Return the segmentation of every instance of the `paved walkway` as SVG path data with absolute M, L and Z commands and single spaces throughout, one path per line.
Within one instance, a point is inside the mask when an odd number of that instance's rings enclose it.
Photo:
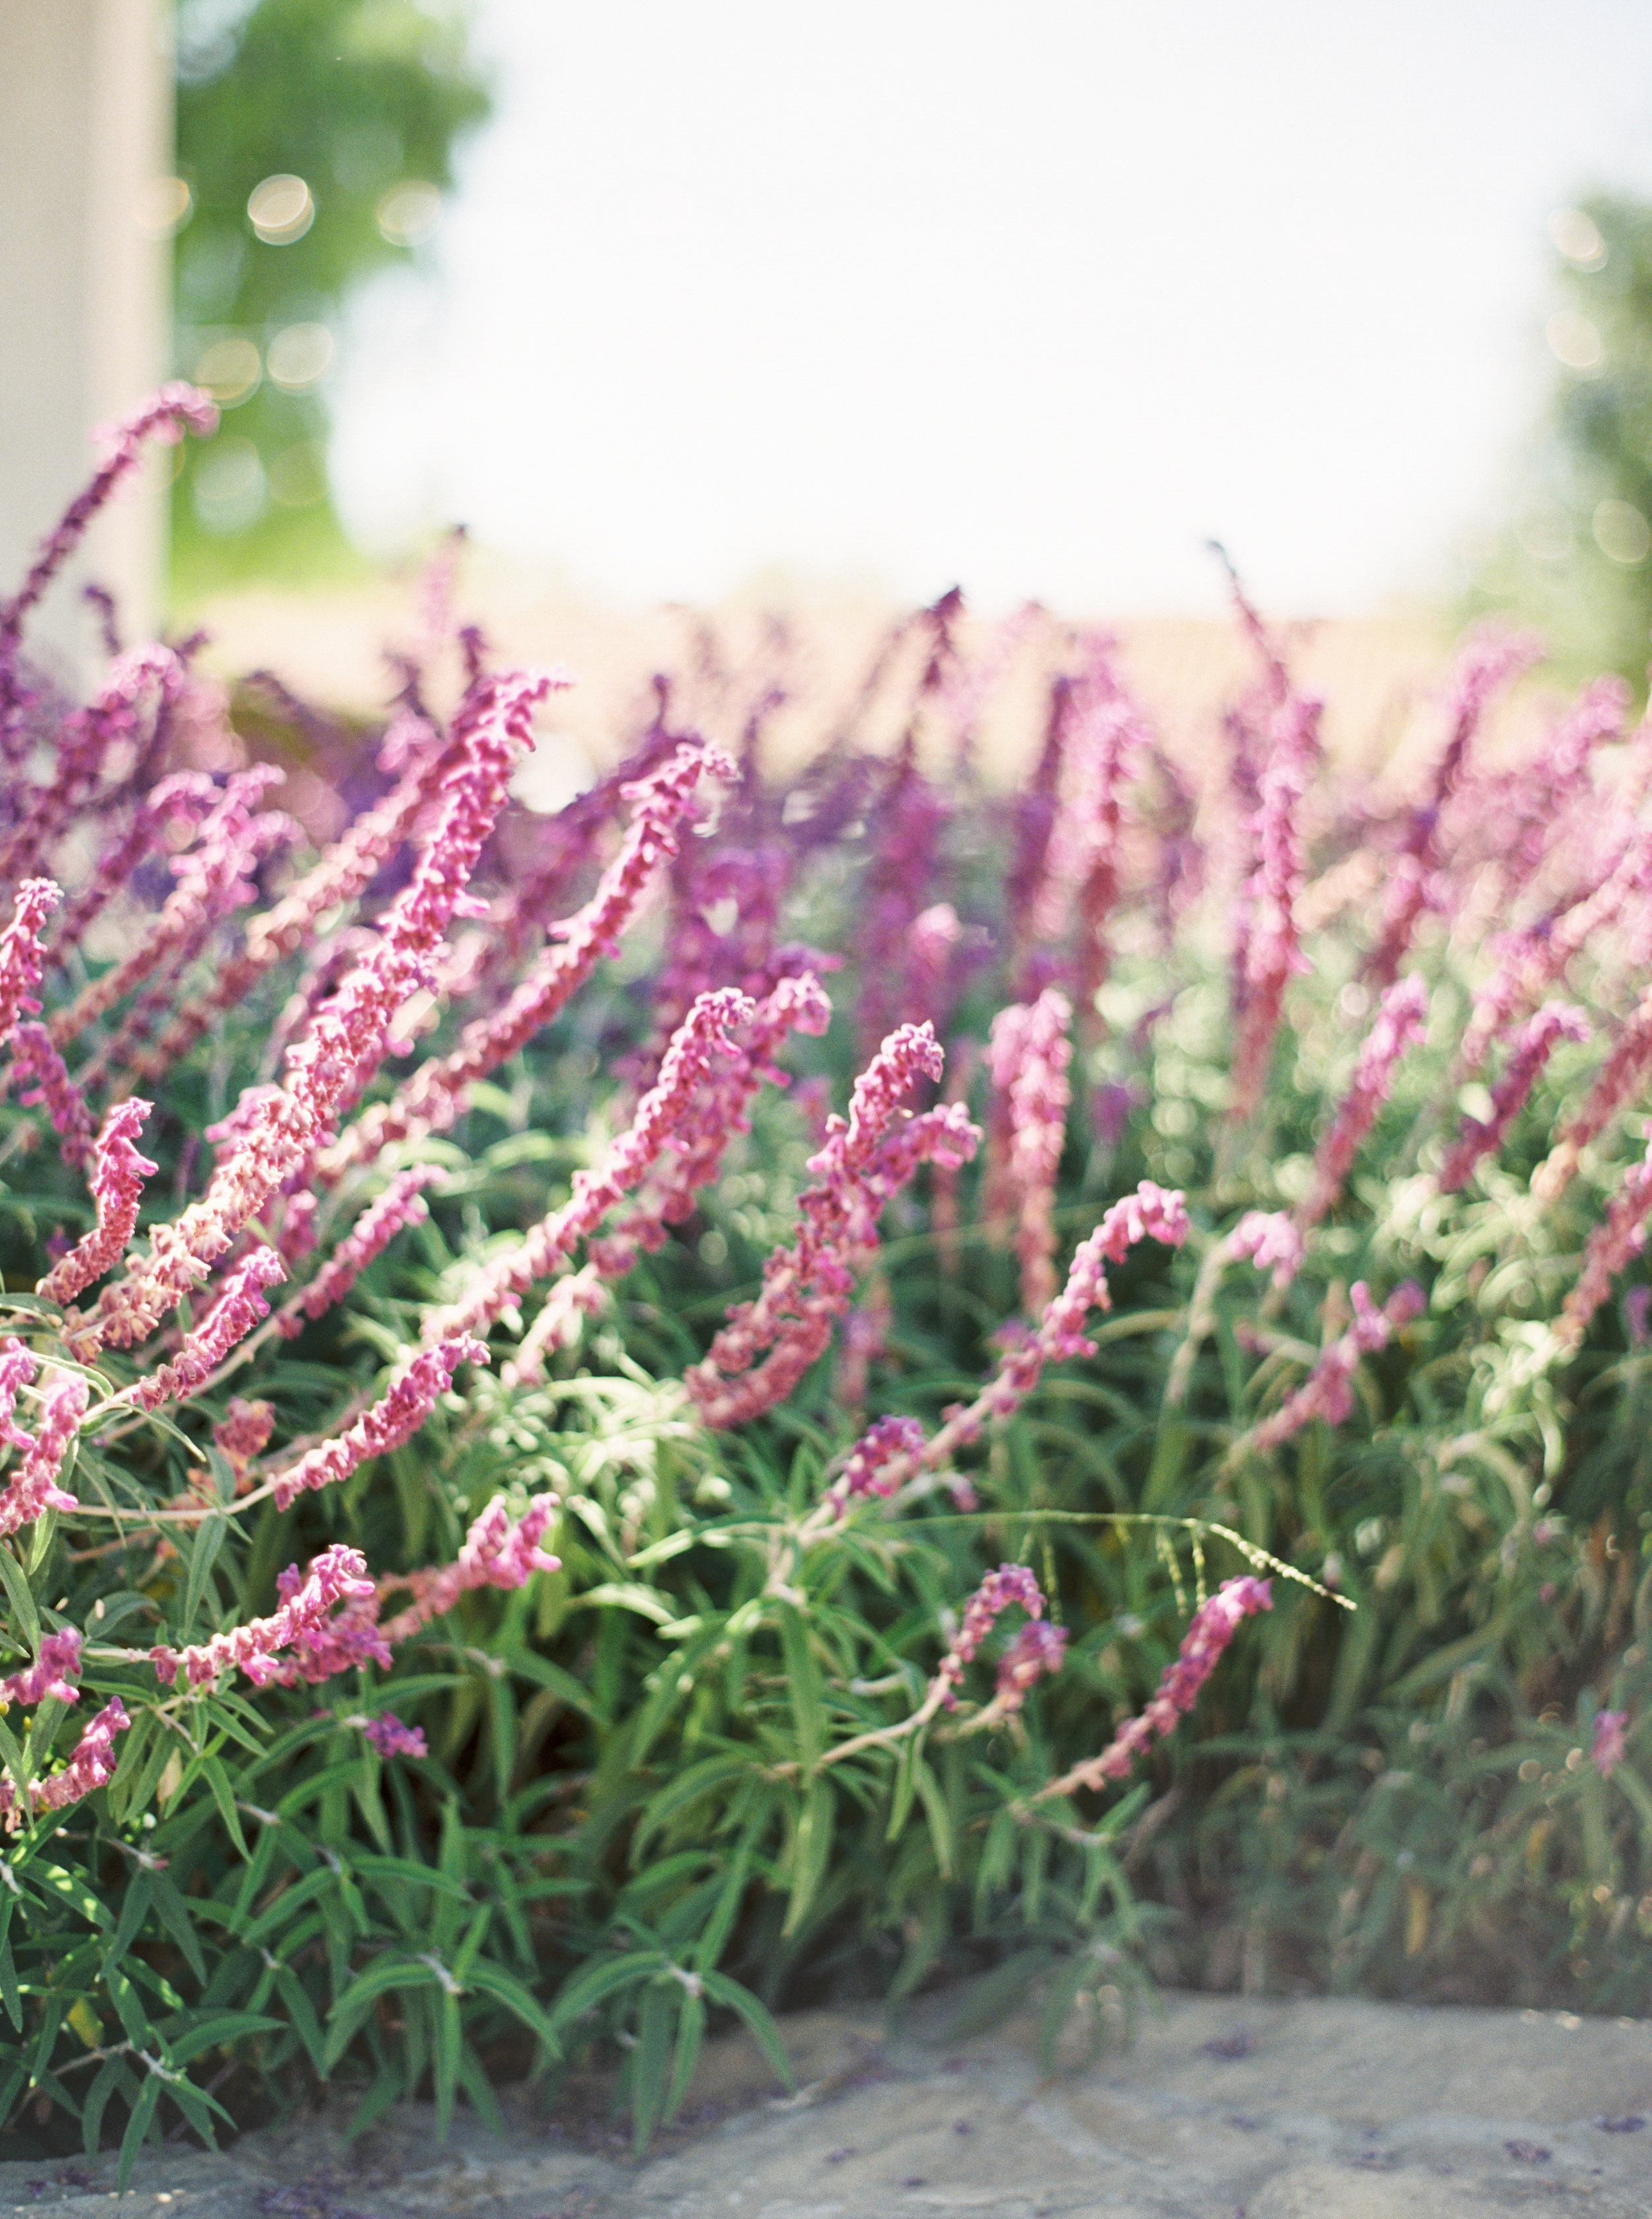
M 599 2129 L 582 2140 L 519 2105 L 508 2139 L 491 2138 L 463 2119 L 445 2148 L 434 2144 L 428 2114 L 411 2108 L 347 2151 L 322 2119 L 247 2137 L 231 2154 L 147 2153 L 121 2219 L 947 2219 L 950 2214 L 1022 2219 L 1488 2219 L 1527 2212 L 1603 2219 L 1652 2219 L 1652 2022 L 1581 2020 L 1568 2014 L 1410 2008 L 1357 2001 L 1268 2001 L 1171 1996 L 1157 2006 L 1128 2052 L 1053 2078 L 1040 2071 L 1029 2025 L 960 2042 L 884 2039 L 876 2017 L 810 2013 L 786 2027 L 803 2092 L 783 2100 L 742 2040 L 713 2045 L 693 2095 L 699 2122 L 640 2167 L 630 2165 Z M 113 2160 L 86 2166 L 0 2166 L 0 2215 L 53 2211 L 79 2219 L 112 2208 Z

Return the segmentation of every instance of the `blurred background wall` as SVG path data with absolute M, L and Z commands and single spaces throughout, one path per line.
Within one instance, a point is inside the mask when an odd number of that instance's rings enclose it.
M 173 170 L 170 0 L 0 0 L 0 576 L 9 591 L 40 534 L 89 476 L 92 429 L 127 410 L 164 376 L 170 355 L 168 227 L 154 187 Z M 146 632 L 159 618 L 166 465 L 163 458 L 98 522 L 71 572 L 54 588 L 33 636 L 35 653 L 78 680 L 96 633 L 78 590 L 92 576 L 118 593 L 130 625 Z

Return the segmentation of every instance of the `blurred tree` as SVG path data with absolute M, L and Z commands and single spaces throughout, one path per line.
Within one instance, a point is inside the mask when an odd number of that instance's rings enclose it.
M 436 226 L 457 138 L 489 114 L 490 96 L 471 59 L 463 17 L 436 0 L 182 0 L 177 22 L 178 179 L 156 218 L 176 227 L 176 367 L 213 390 L 225 413 L 218 438 L 183 448 L 172 506 L 174 581 L 184 591 L 251 575 L 315 574 L 347 565 L 351 555 L 332 506 L 326 472 L 326 384 L 336 355 L 341 311 L 352 288 L 375 270 L 414 259 Z
M 1544 330 L 1556 377 L 1543 428 L 1531 451 L 1506 530 L 1479 564 L 1475 598 L 1481 606 L 1511 606 L 1546 631 L 1558 655 L 1581 672 L 1617 668 L 1643 694 L 1652 644 L 1652 204 L 1602 195 L 1551 216 L 1549 230 L 1556 257 L 1556 298 Z

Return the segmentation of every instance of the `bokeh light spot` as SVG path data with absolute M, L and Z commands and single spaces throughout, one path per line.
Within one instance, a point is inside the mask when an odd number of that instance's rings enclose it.
M 1641 512 L 1630 503 L 1619 499 L 1607 499 L 1596 507 L 1592 521 L 1593 535 L 1599 548 L 1613 562 L 1625 567 L 1636 567 L 1644 562 L 1652 548 L 1652 529 Z
M 301 441 L 279 451 L 270 462 L 267 472 L 269 497 L 280 507 L 296 509 L 315 506 L 327 493 L 325 450 L 316 442 Z
M 1603 350 L 1599 329 L 1591 320 L 1574 311 L 1562 311 L 1550 317 L 1544 331 L 1550 351 L 1564 366 L 1580 373 L 1596 368 L 1601 363 Z
M 1606 246 L 1596 225 L 1586 213 L 1577 208 L 1562 208 L 1552 213 L 1547 225 L 1549 238 L 1558 252 L 1579 267 L 1590 270 L 1601 267 L 1606 258 Z
M 283 246 L 295 242 L 309 230 L 315 218 L 315 202 L 305 179 L 289 173 L 277 173 L 264 179 L 248 197 L 247 215 L 256 234 L 262 243 Z
M 282 388 L 295 391 L 308 389 L 320 382 L 331 367 L 334 352 L 333 337 L 326 326 L 317 323 L 298 323 L 283 327 L 270 341 L 265 356 L 269 376 Z
M 380 233 L 389 245 L 404 247 L 418 245 L 432 233 L 440 215 L 441 197 L 438 188 L 421 180 L 404 180 L 389 189 L 377 202 L 376 221 Z
M 204 388 L 220 407 L 233 407 L 247 400 L 259 385 L 263 370 L 258 348 L 245 336 L 233 334 L 215 339 L 205 347 L 195 365 L 194 382 Z
M 159 177 L 149 180 L 138 195 L 134 214 L 137 227 L 146 238 L 162 240 L 176 234 L 188 221 L 193 208 L 193 196 L 187 181 L 177 177 Z
M 220 536 L 232 536 L 249 527 L 264 513 L 268 482 L 257 449 L 249 439 L 219 438 L 202 457 L 194 471 L 192 492 L 196 516 L 205 530 Z

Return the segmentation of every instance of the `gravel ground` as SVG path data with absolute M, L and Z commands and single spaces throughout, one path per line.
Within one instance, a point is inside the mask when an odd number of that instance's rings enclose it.
M 690 2124 L 639 2166 L 605 2128 L 560 2125 L 513 2096 L 510 2134 L 500 2140 L 462 2117 L 446 2145 L 437 2144 L 429 2112 L 410 2106 L 348 2148 L 325 2115 L 250 2136 L 218 2157 L 184 2150 L 146 2153 L 121 2219 L 939 2219 L 952 2214 L 1050 2219 L 1481 2219 L 1528 2211 L 1604 2219 L 1652 2219 L 1652 2022 L 1579 2019 L 1569 2014 L 1405 2007 L 1353 2000 L 1270 2000 L 1171 1996 L 1156 2004 L 1131 2049 L 1053 2076 L 1041 2071 L 1028 2021 L 968 2041 L 946 2042 L 941 2010 L 894 2041 L 873 2015 L 807 2013 L 785 2029 L 803 2088 L 786 2099 L 741 2039 L 712 2045 L 692 2098 Z M 0 2165 L 0 2212 L 90 2215 L 115 2203 L 113 2158 L 74 2166 Z

